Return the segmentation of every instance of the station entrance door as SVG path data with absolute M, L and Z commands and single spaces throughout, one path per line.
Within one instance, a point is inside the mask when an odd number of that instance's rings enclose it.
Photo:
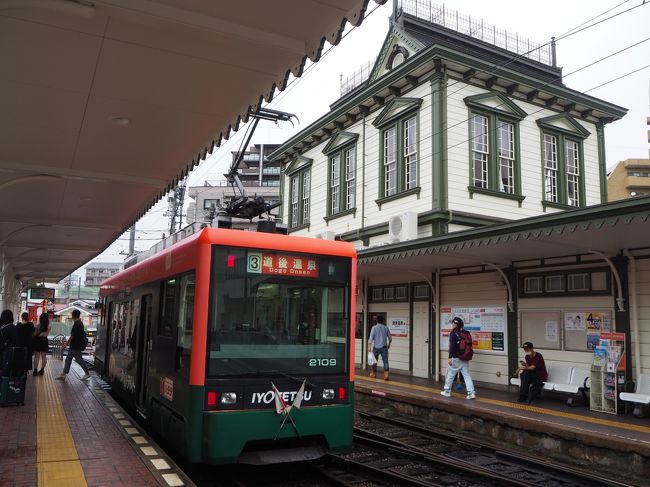
M 429 378 L 429 352 L 430 348 L 429 317 L 430 304 L 426 301 L 417 301 L 413 303 L 413 324 L 412 328 L 413 336 L 413 375 L 417 377 Z

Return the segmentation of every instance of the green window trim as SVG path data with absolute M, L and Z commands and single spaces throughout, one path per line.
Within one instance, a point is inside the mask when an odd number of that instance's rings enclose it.
M 541 163 L 542 181 L 542 204 L 545 211 L 547 207 L 562 209 L 572 209 L 586 206 L 584 159 L 583 141 L 575 137 L 566 136 L 563 132 L 545 129 L 541 130 L 541 149 L 542 159 Z M 572 146 L 579 153 L 573 170 L 569 171 L 571 165 L 567 166 L 567 148 Z M 547 147 L 554 147 L 555 152 L 553 156 L 556 160 L 547 159 Z M 574 196 L 577 190 L 577 198 Z M 570 187 L 574 188 L 571 192 Z
M 584 158 L 584 152 L 583 141 L 591 134 L 580 123 L 568 114 L 563 113 L 536 120 L 540 130 L 542 190 L 542 205 L 545 211 L 547 207 L 562 209 L 572 209 L 586 206 Z M 568 164 L 567 155 L 569 147 L 573 147 L 574 164 Z
M 323 219 L 327 222 L 329 222 L 338 218 L 339 218 L 350 215 L 356 216 L 356 208 L 353 208 L 340 212 L 336 214 L 323 217 Z
M 486 190 L 486 194 L 494 196 L 522 196 L 521 185 L 521 166 L 519 122 L 517 118 L 503 115 L 491 110 L 470 108 L 469 113 L 468 131 L 469 135 L 469 186 L 475 190 Z M 485 121 L 484 130 L 484 150 L 480 152 L 476 151 L 474 140 L 478 137 L 474 133 L 475 124 L 480 117 Z M 509 157 L 501 157 L 499 142 L 501 138 L 501 126 L 511 133 L 510 141 L 512 146 L 510 151 L 503 150 L 504 155 L 509 152 Z M 476 184 L 475 159 L 475 154 L 481 154 L 484 162 L 482 174 L 482 184 Z M 502 166 L 501 160 L 512 162 L 506 169 L 510 175 L 507 180 L 500 178 Z
M 328 157 L 327 200 L 327 205 L 326 218 L 342 214 L 348 214 L 356 208 L 356 189 L 358 185 L 357 176 L 357 147 L 355 141 L 331 150 L 326 153 Z
M 310 210 L 311 202 L 311 165 L 307 165 L 291 172 L 289 176 L 289 230 L 294 231 L 309 227 Z
M 379 156 L 378 201 L 385 198 L 389 198 L 420 187 L 420 131 L 419 109 L 423 100 L 415 98 L 396 98 L 390 101 L 372 123 L 379 131 L 380 140 L 379 147 Z
M 518 194 L 505 193 L 501 191 L 496 191 L 489 189 L 482 188 L 471 185 L 467 188 L 470 194 L 470 199 L 472 199 L 474 194 L 483 194 L 489 196 L 497 197 L 517 201 L 520 208 L 524 200 L 525 196 Z
M 419 196 L 421 189 L 419 186 L 399 193 L 388 196 L 379 198 L 374 202 L 378 205 L 379 210 L 383 204 L 415 194 L 419 200 Z
M 521 205 L 521 166 L 519 122 L 528 114 L 501 92 L 488 92 L 477 95 L 466 97 L 464 101 L 469 111 L 468 127 L 469 141 L 469 176 L 470 198 L 474 192 L 494 196 L 508 197 L 513 196 Z M 480 133 L 475 134 L 475 130 L 480 127 Z

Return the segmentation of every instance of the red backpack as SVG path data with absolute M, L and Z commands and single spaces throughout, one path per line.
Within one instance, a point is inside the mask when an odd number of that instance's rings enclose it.
M 463 361 L 468 361 L 472 359 L 473 355 L 473 348 L 472 337 L 470 332 L 463 329 L 458 332 L 459 336 L 458 353 L 458 358 Z

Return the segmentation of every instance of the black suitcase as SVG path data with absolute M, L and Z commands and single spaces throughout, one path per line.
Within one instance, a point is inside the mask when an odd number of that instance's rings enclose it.
M 27 374 L 27 349 L 24 347 L 8 347 L 2 354 L 2 361 L 0 369 L 2 369 L 2 377 L 0 377 L 0 406 L 15 404 L 24 405 Z
M 0 406 L 10 405 L 11 404 L 24 405 L 27 374 L 20 377 L 0 377 Z
M 28 372 L 28 367 L 27 363 L 28 359 L 28 352 L 26 347 L 7 347 L 2 354 L 2 362 L 0 365 L 1 375 L 9 377 L 21 377 Z

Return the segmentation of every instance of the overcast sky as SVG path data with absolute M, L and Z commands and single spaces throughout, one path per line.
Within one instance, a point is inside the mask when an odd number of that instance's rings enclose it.
M 548 0 L 534 3 L 510 0 L 487 2 L 483 0 L 456 0 L 446 6 L 522 36 L 541 43 L 549 41 L 552 36 L 559 37 L 604 12 L 613 9 L 589 23 L 605 21 L 556 42 L 558 65 L 563 67 L 565 86 L 629 109 L 628 116 L 605 127 L 607 164 L 610 168 L 619 161 L 630 158 L 648 158 L 648 150 L 646 118 L 650 116 L 650 69 L 646 68 L 634 74 L 596 89 L 592 88 L 650 64 L 650 3 L 643 4 L 643 0 L 616 1 L 594 0 L 588 1 Z M 375 59 L 388 31 L 392 4 L 390 0 L 385 5 L 377 7 L 372 1 L 369 5 L 369 14 L 360 27 L 346 30 L 347 34 L 338 46 L 326 45 L 324 51 L 328 51 L 319 62 L 307 69 L 302 78 L 292 80 L 285 92 L 279 93 L 268 107 L 296 114 L 301 122 L 294 127 L 288 124 L 276 127 L 270 122 L 261 121 L 251 143 L 281 143 L 329 111 L 329 105 L 340 97 L 340 76 L 354 72 L 363 64 Z M 244 130 L 240 129 L 205 161 L 200 164 L 189 177 L 189 186 L 202 185 L 205 180 L 219 180 L 231 162 L 230 151 L 238 149 Z M 156 243 L 169 225 L 168 219 L 163 216 L 167 202 L 162 200 L 137 225 L 136 250 L 147 249 Z M 128 250 L 128 233 L 121 237 L 94 261 L 123 261 L 120 253 Z M 591 63 L 640 42 L 637 46 L 575 74 L 570 73 Z M 608 21 L 603 19 L 638 5 L 643 5 Z

